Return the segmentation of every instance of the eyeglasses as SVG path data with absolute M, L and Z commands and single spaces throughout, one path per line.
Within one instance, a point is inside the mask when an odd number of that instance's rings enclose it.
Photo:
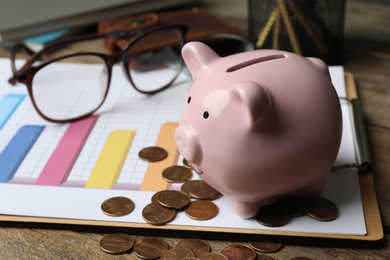
M 121 62 L 126 76 L 133 87 L 138 91 L 145 94 L 154 94 L 171 86 L 180 73 L 184 65 L 180 52 L 184 44 L 186 31 L 186 26 L 160 26 L 149 29 L 141 29 L 121 31 L 99 34 L 85 35 L 50 43 L 40 51 L 35 53 L 23 44 L 17 44 L 12 48 L 11 63 L 13 76 L 9 81 L 13 86 L 18 82 L 25 84 L 34 107 L 41 117 L 51 122 L 70 122 L 84 118 L 94 113 L 103 103 L 107 96 L 110 85 L 112 68 L 117 62 Z M 93 52 L 80 52 L 68 54 L 42 61 L 44 55 L 64 45 L 103 38 L 131 38 L 123 49 L 112 55 Z M 75 70 L 72 64 L 62 67 L 61 71 L 56 70 L 55 66 L 49 65 L 60 62 L 69 62 L 72 58 L 87 59 L 94 64 L 84 64 Z M 26 52 L 31 56 L 21 68 L 17 69 L 15 59 L 16 53 L 21 50 Z M 58 88 L 58 82 L 67 88 Z M 148 80 L 151 76 L 156 79 L 152 81 Z

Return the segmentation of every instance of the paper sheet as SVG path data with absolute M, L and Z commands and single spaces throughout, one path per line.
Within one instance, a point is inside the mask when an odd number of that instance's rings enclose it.
M 29 141 L 33 143 L 21 160 L 12 178 L 0 184 L 0 214 L 44 217 L 145 223 L 141 213 L 144 206 L 148 204 L 154 191 L 139 191 L 148 163 L 138 159 L 138 153 L 142 148 L 154 145 L 162 125 L 167 122 L 178 122 L 183 98 L 191 80 L 188 75 L 183 74 L 176 85 L 156 95 L 149 96 L 138 93 L 132 88 L 119 67 L 114 67 L 110 91 L 105 104 L 96 114 L 98 118 L 91 129 L 82 148 L 64 181 L 58 186 L 44 186 L 35 184 L 49 160 L 70 128 L 70 124 L 51 124 L 40 118 L 33 108 L 24 85 L 12 87 L 6 81 L 11 76 L 9 60 L 0 58 L 0 106 L 3 98 L 12 94 L 20 94 L 18 104 L 14 100 L 15 107 L 8 116 L 0 116 L 6 122 L 0 130 L 0 161 L 7 148 L 19 130 L 28 125 L 40 126 L 43 130 L 36 139 L 30 137 Z M 252 219 L 246 220 L 235 215 L 232 210 L 229 199 L 223 196 L 213 201 L 219 206 L 219 214 L 213 219 L 206 221 L 196 221 L 187 217 L 184 212 L 179 212 L 174 220 L 169 224 L 187 226 L 224 227 L 241 229 L 268 230 L 358 235 L 365 235 L 366 231 L 357 174 L 354 170 L 329 173 L 324 197 L 330 199 L 339 207 L 340 215 L 336 220 L 329 222 L 320 222 L 305 216 L 293 219 L 285 226 L 274 228 L 262 226 Z M 84 188 L 84 187 L 111 133 L 117 130 L 136 131 L 116 184 L 110 189 Z M 349 103 L 342 101 L 342 106 L 344 121 L 342 144 L 336 165 L 355 162 L 356 154 L 351 121 L 351 113 Z M 136 205 L 134 211 L 127 216 L 115 218 L 104 215 L 100 208 L 102 201 L 114 196 L 125 196 L 131 198 Z M 330 67 L 332 80 L 340 97 L 345 96 L 343 67 Z M 62 64 L 53 64 L 60 71 Z M 24 131 L 33 131 L 29 127 Z M 199 178 L 194 174 L 193 179 Z M 182 158 L 177 162 L 181 164 Z M 174 184 L 175 189 L 180 188 Z M 57 83 L 61 88 L 61 82 Z

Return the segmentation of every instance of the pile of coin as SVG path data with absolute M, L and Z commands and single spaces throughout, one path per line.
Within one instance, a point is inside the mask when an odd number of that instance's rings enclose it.
M 276 203 L 263 206 L 255 217 L 257 222 L 265 226 L 274 227 L 278 227 L 287 224 L 290 218 L 306 215 L 314 219 L 321 221 L 330 221 L 336 219 L 338 215 L 338 209 L 336 205 L 331 201 L 325 198 L 319 197 L 310 197 L 305 199 L 301 197 L 297 196 L 288 196 L 280 199 L 276 201 Z
M 142 216 L 147 223 L 154 225 L 163 225 L 168 223 L 173 220 L 178 210 L 183 210 L 188 217 L 195 220 L 207 220 L 215 217 L 218 213 L 218 207 L 210 200 L 217 196 L 214 192 L 210 193 L 204 191 L 197 186 L 205 187 L 209 186 L 202 181 L 188 181 L 182 185 L 196 191 L 189 194 L 195 194 L 190 196 L 187 192 L 172 190 L 165 190 L 157 192 L 152 196 L 151 203 L 146 206 L 145 207 L 142 212 Z M 197 200 L 191 201 L 191 198 L 200 198 Z M 209 187 L 205 189 L 212 191 Z M 209 194 L 209 196 L 205 195 Z
M 177 243 L 175 247 L 170 248 L 167 242 L 160 238 L 154 237 L 144 237 L 134 243 L 134 239 L 126 234 L 117 233 L 104 236 L 100 242 L 100 246 L 103 251 L 110 254 L 119 254 L 128 253 L 132 248 L 135 255 L 142 259 L 156 259 L 167 260 L 183 259 L 218 260 L 237 260 L 270 259 L 276 259 L 273 257 L 262 253 L 272 253 L 282 249 L 282 243 L 258 242 L 249 242 L 249 246 L 242 244 L 233 244 L 226 247 L 220 252 L 211 252 L 211 249 L 207 242 L 196 238 L 186 238 Z

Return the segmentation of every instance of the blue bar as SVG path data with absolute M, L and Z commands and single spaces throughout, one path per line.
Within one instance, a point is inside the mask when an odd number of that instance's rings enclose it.
M 23 94 L 8 94 L 0 99 L 0 131 L 14 112 L 25 97 L 27 95 Z
M 20 128 L 0 154 L 0 183 L 4 183 L 13 178 L 20 165 L 38 138 L 45 127 L 46 126 L 32 125 L 27 125 Z

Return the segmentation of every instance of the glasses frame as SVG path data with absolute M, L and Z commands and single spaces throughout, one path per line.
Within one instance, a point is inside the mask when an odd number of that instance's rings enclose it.
M 113 67 L 116 63 L 121 62 L 124 68 L 129 68 L 128 60 L 126 55 L 128 50 L 141 39 L 153 33 L 171 29 L 177 31 L 180 42 L 180 48 L 182 48 L 185 42 L 185 36 L 187 32 L 187 25 L 162 25 L 155 27 L 111 32 L 107 33 L 83 35 L 52 42 L 46 45 L 42 50 L 35 52 L 30 49 L 25 45 L 21 43 L 14 45 L 11 52 L 11 67 L 13 75 L 8 81 L 11 85 L 16 85 L 17 82 L 25 84 L 27 88 L 30 98 L 35 109 L 41 117 L 50 122 L 59 123 L 64 123 L 76 121 L 88 117 L 98 110 L 103 104 L 107 96 L 109 91 Z M 107 87 L 101 102 L 94 110 L 84 115 L 74 118 L 59 120 L 48 117 L 40 111 L 35 101 L 32 89 L 32 82 L 35 74 L 42 68 L 52 63 L 63 59 L 73 57 L 87 55 L 101 58 L 104 62 L 107 69 Z M 105 38 L 124 38 L 133 36 L 124 48 L 112 54 L 106 54 L 94 52 L 78 52 L 59 56 L 45 61 L 36 66 L 32 66 L 35 62 L 40 60 L 41 56 L 49 50 L 64 45 L 80 42 Z M 184 61 L 180 56 L 180 62 L 178 70 L 176 74 L 171 81 L 157 90 L 149 91 L 145 91 L 141 90 L 135 85 L 128 69 L 123 69 L 126 76 L 130 83 L 138 92 L 151 95 L 159 92 L 171 86 L 181 72 L 184 66 Z M 22 67 L 18 70 L 15 64 L 15 57 L 20 48 L 31 56 Z

